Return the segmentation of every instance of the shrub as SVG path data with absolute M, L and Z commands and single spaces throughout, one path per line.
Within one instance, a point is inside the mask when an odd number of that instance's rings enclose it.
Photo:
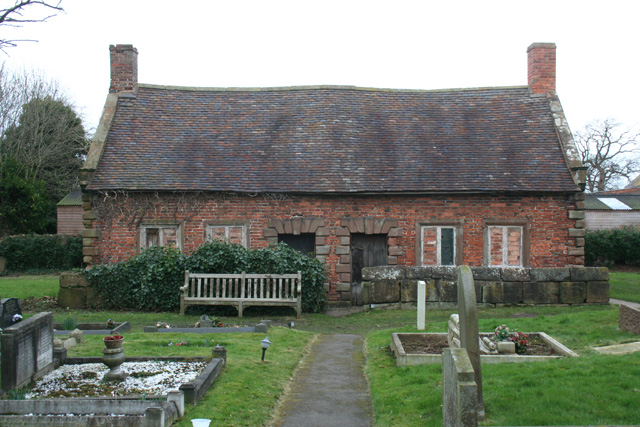
M 323 312 L 327 309 L 326 292 L 324 286 L 327 279 L 324 265 L 316 259 L 302 254 L 284 243 L 281 243 L 274 247 L 257 249 L 250 252 L 249 255 L 250 272 L 260 274 L 272 273 L 277 274 L 287 274 L 301 272 L 302 276 L 302 310 L 305 312 Z
M 204 244 L 190 255 L 181 255 L 176 249 L 157 247 L 151 248 L 128 260 L 117 264 L 96 266 L 86 273 L 90 282 L 97 290 L 105 307 L 151 311 L 164 311 L 177 310 L 179 306 L 179 288 L 184 282 L 184 269 L 196 273 L 238 274 L 242 272 L 262 274 L 290 274 L 301 270 L 303 281 L 302 309 L 306 312 L 323 312 L 327 305 L 324 287 L 326 276 L 324 265 L 317 260 L 301 254 L 285 244 L 273 247 L 254 250 L 248 250 L 239 245 L 211 241 Z
M 69 270 L 82 267 L 82 238 L 77 236 L 45 235 L 26 235 L 22 236 L 12 236 L 4 238 L 0 243 L 0 255 L 7 259 L 6 271 L 15 273 L 36 270 Z
M 589 266 L 598 265 L 604 265 L 623 264 L 636 265 L 640 264 L 640 228 L 636 227 L 625 227 L 618 229 L 588 231 L 585 237 L 585 264 Z
M 183 281 L 184 271 L 184 257 L 175 247 L 152 247 L 126 261 L 116 264 L 109 264 L 97 266 L 86 272 L 88 280 L 96 289 L 105 308 L 130 309 L 148 311 L 174 311 L 179 303 L 180 287 Z
M 228 244 L 218 241 L 208 241 L 193 252 L 190 256 L 186 257 L 185 268 L 191 272 L 200 273 L 235 274 L 244 272 L 249 272 L 248 257 L 248 250 L 242 246 L 235 244 Z

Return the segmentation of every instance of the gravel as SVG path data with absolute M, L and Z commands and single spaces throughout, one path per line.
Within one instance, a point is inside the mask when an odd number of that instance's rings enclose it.
M 86 397 L 140 395 L 158 395 L 165 394 L 169 391 L 178 389 L 181 384 L 194 381 L 206 365 L 206 362 L 176 362 L 151 361 L 147 362 L 124 362 L 120 368 L 130 375 L 122 382 L 107 382 L 102 380 L 108 369 L 103 363 L 95 363 L 76 365 L 64 365 L 39 379 L 31 391 L 25 394 L 26 399 L 66 397 Z

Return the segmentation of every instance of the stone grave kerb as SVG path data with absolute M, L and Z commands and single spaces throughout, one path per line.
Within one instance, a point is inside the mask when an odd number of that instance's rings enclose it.
M 476 295 L 472 273 L 469 266 L 458 266 L 458 306 L 460 326 L 460 335 L 461 347 L 466 349 L 471 363 L 474 370 L 475 380 L 477 387 L 477 393 L 478 415 L 479 419 L 484 419 L 484 407 L 482 385 L 481 364 L 479 346 L 479 336 Z

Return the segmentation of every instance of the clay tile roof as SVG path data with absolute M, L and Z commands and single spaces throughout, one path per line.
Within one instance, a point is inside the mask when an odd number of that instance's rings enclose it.
M 230 90 L 196 89 L 140 85 L 136 97 L 120 97 L 102 155 L 89 189 L 237 191 L 242 192 L 300 192 L 304 193 L 534 191 L 554 192 L 575 191 L 576 187 L 566 164 L 546 97 L 530 96 L 527 87 L 429 91 L 367 89 L 348 87 L 322 87 Z

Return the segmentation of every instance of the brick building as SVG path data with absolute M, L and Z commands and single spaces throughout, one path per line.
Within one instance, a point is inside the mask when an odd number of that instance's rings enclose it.
M 455 265 L 515 267 L 554 267 L 584 264 L 584 173 L 555 90 L 555 45 L 537 43 L 528 47 L 528 86 L 424 91 L 325 86 L 313 87 L 213 89 L 159 86 L 137 83 L 137 50 L 130 45 L 111 46 L 111 86 L 101 121 L 83 171 L 84 259 L 87 264 L 119 262 L 152 245 L 174 245 L 188 253 L 208 239 L 220 239 L 256 248 L 282 241 L 323 261 L 329 273 L 328 294 L 331 301 L 357 301 L 362 267 L 380 265 Z

